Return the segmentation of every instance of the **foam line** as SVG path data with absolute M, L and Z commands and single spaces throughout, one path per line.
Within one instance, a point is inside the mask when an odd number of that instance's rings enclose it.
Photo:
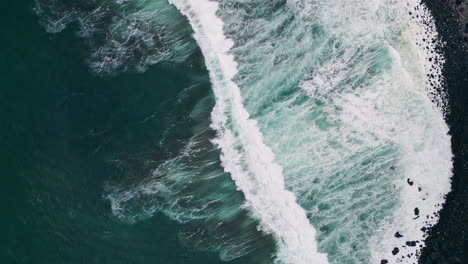
M 229 52 L 234 43 L 223 35 L 223 22 L 215 15 L 219 4 L 206 0 L 168 0 L 187 17 L 195 32 L 194 36 L 203 53 L 213 86 L 216 103 L 211 115 L 213 128 L 217 131 L 217 138 L 213 141 L 222 151 L 221 160 L 225 171 L 230 173 L 238 188 L 244 193 L 246 200 L 246 205 L 260 221 L 262 230 L 272 234 L 276 239 L 278 246 L 277 261 L 281 263 L 307 264 L 314 263 L 328 263 L 326 255 L 318 252 L 316 239 L 316 231 L 311 225 L 303 208 L 299 206 L 293 193 L 286 190 L 281 166 L 275 163 L 273 151 L 263 143 L 262 133 L 258 129 L 256 121 L 252 120 L 243 105 L 239 87 L 231 80 L 237 74 L 237 63 Z

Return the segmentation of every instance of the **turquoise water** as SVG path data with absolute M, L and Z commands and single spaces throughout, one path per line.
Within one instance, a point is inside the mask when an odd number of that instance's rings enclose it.
M 8 171 L 13 175 L 24 175 L 11 185 L 29 189 L 7 192 L 29 202 L 18 208 L 18 218 L 6 223 L 25 222 L 24 235 L 34 237 L 24 250 L 34 249 L 45 263 L 81 262 L 136 263 L 216 263 L 222 261 L 241 263 L 376 263 L 384 259 L 394 263 L 415 263 L 426 235 L 423 228 L 434 225 L 450 184 L 452 158 L 448 128 L 444 121 L 445 95 L 441 90 L 443 57 L 434 51 L 437 35 L 429 13 L 416 1 L 312 1 L 304 0 L 278 1 L 139 0 L 129 1 L 75 1 L 39 0 L 34 4 L 13 7 L 24 11 L 24 36 L 11 29 L 6 35 L 15 40 L 3 53 L 4 82 L 12 87 L 2 93 L 3 119 L 7 120 L 3 140 Z M 35 255 L 22 252 L 23 244 L 6 244 L 11 259 Z M 10 61 L 14 61 L 17 67 L 12 71 Z M 6 17 L 11 24 L 15 17 Z

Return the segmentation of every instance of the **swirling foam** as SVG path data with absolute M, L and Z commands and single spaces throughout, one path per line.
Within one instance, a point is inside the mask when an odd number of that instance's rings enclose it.
M 425 228 L 438 222 L 435 213 L 439 210 L 450 187 L 451 167 L 451 152 L 448 128 L 443 119 L 445 101 L 440 72 L 443 57 L 436 51 L 437 37 L 431 18 L 419 1 L 316 1 L 305 0 L 248 2 L 233 0 L 223 0 L 218 14 L 225 23 L 225 32 L 236 43 L 232 51 L 239 65 L 239 72 L 235 79 L 241 90 L 246 108 L 257 120 L 265 142 L 274 152 L 278 163 L 283 166 L 286 186 L 293 191 L 313 224 L 318 230 L 318 243 L 320 251 L 327 252 L 331 263 L 374 263 L 383 260 L 416 263 L 425 235 Z M 403 238 L 394 237 L 396 232 L 403 233 Z
M 96 74 L 107 75 L 127 71 L 144 71 L 151 65 L 164 61 L 183 62 L 192 54 L 196 47 L 190 40 L 190 28 L 186 27 L 182 18 L 175 8 L 163 1 L 140 0 L 136 1 L 117 1 L 113 0 L 99 1 L 90 0 L 86 1 L 46 0 L 36 0 L 35 11 L 40 18 L 40 22 L 49 33 L 58 33 L 62 31 L 71 23 L 76 23 L 79 30 L 76 34 L 85 40 L 90 50 L 88 61 L 91 68 Z

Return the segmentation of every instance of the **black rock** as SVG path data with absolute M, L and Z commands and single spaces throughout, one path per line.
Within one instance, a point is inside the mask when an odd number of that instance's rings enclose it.
M 417 215 L 418 217 L 419 213 L 419 209 L 416 207 L 414 210 L 415 215 Z
M 416 241 L 407 241 L 406 244 L 407 246 L 412 247 L 416 246 Z
M 397 238 L 400 238 L 404 236 L 402 235 L 398 232 L 396 232 L 394 236 Z
M 407 181 L 407 183 L 411 186 L 415 183 L 408 178 Z
M 388 264 L 388 260 L 384 259 L 382 259 L 380 263 L 381 264 Z
M 395 255 L 399 253 L 399 249 L 396 247 L 392 250 L 392 254 Z

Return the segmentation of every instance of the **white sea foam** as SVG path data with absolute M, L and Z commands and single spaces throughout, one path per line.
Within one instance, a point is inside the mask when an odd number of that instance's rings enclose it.
M 272 234 L 276 239 L 279 246 L 277 257 L 279 263 L 327 263 L 327 255 L 317 252 L 316 231 L 311 225 L 304 210 L 299 206 L 293 193 L 285 189 L 281 166 L 275 164 L 273 152 L 263 143 L 263 139 L 255 121 L 249 118 L 249 114 L 243 105 L 239 87 L 232 80 L 237 72 L 237 63 L 229 52 L 234 42 L 224 37 L 223 22 L 215 15 L 219 4 L 205 0 L 170 0 L 188 19 L 192 26 L 195 33 L 194 37 L 198 43 L 205 57 L 205 61 L 210 74 L 216 100 L 216 104 L 212 113 L 212 126 L 217 132 L 217 137 L 214 141 L 220 148 L 222 152 L 221 159 L 225 170 L 230 173 L 238 188 L 244 193 L 247 203 L 246 205 L 260 221 L 262 230 Z
M 431 106 L 422 108 L 425 113 L 417 117 L 412 117 L 412 125 L 407 127 L 396 139 L 402 147 L 402 164 L 404 173 L 408 178 L 401 182 L 400 188 L 401 206 L 394 212 L 395 220 L 385 227 L 385 231 L 374 237 L 374 242 L 379 246 L 373 248 L 372 255 L 375 261 L 382 259 L 387 259 L 392 263 L 416 263 L 423 247 L 426 234 L 425 228 L 433 226 L 438 222 L 439 217 L 438 212 L 442 207 L 445 200 L 445 196 L 451 189 L 452 161 L 451 145 L 447 125 L 442 118 L 447 110 L 447 97 L 443 85 L 442 69 L 444 62 L 444 58 L 437 50 L 437 45 L 441 45 L 433 18 L 429 11 L 419 0 L 409 1 L 409 11 L 412 15 L 409 30 L 401 34 L 404 41 L 418 57 L 414 60 L 423 71 L 423 80 L 426 85 L 420 85 L 411 73 L 403 54 L 395 50 L 393 53 L 400 70 L 400 76 L 413 87 L 425 87 L 425 90 L 415 90 L 416 93 L 425 93 L 433 104 L 431 112 Z M 404 237 L 399 239 L 393 236 L 397 230 Z M 397 247 L 399 252 L 395 255 L 389 252 Z M 431 119 L 432 123 L 428 123 L 424 119 Z M 429 104 L 429 102 L 421 102 L 421 104 Z M 410 243 L 416 242 L 415 246 Z
M 415 263 L 426 233 L 420 229 L 436 223 L 438 216 L 433 214 L 440 209 L 446 193 L 450 190 L 451 158 L 450 138 L 443 117 L 445 98 L 441 88 L 442 79 L 440 74 L 443 58 L 435 50 L 437 34 L 429 13 L 416 1 L 303 0 L 288 1 L 288 7 L 276 2 L 274 8 L 263 10 L 268 1 L 258 1 L 264 5 L 231 0 L 225 1 L 218 15 L 225 21 L 227 30 L 236 42 L 235 52 L 240 71 L 235 81 L 241 86 L 245 107 L 256 117 L 265 142 L 276 155 L 276 162 L 284 167 L 284 177 L 289 190 L 294 191 L 301 206 L 306 209 L 311 222 L 319 229 L 319 248 L 328 252 L 328 260 L 333 263 L 379 263 L 381 259 L 402 263 Z M 395 232 L 403 233 L 404 238 L 395 238 Z M 392 249 L 399 247 L 399 253 L 393 256 Z M 295 82 L 299 82 L 300 92 L 296 88 Z M 413 248 L 411 241 L 418 241 Z

